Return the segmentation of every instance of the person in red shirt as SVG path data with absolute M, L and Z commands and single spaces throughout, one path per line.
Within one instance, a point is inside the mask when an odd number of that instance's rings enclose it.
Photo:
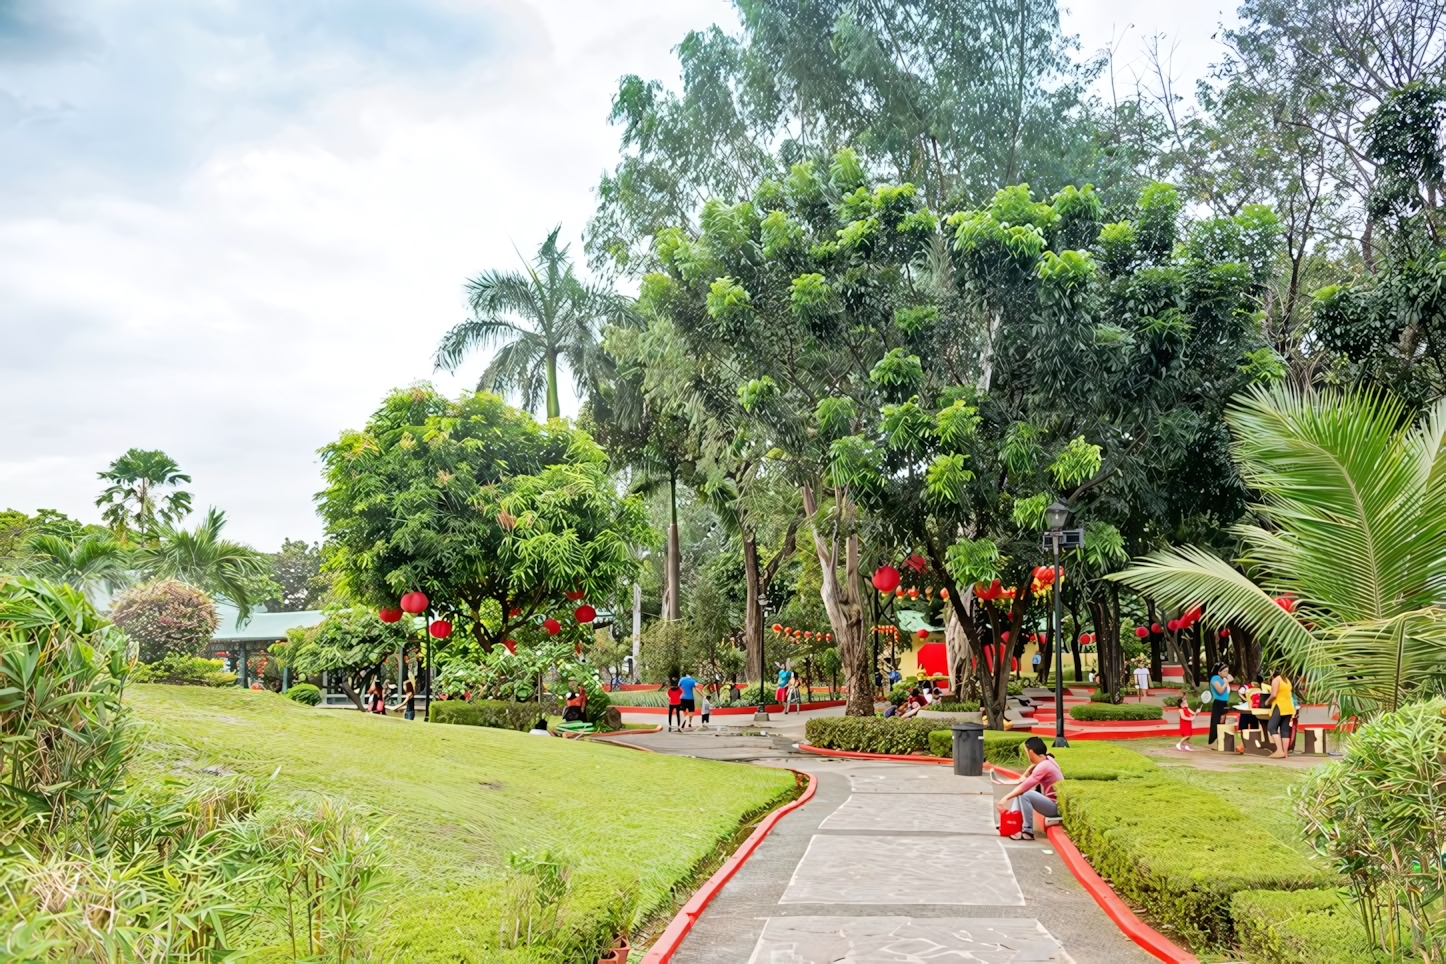
M 668 730 L 672 732 L 675 715 L 677 720 L 678 728 L 681 732 L 683 721 L 683 712 L 682 707 L 683 691 L 677 679 L 673 679 L 667 692 L 668 704 Z

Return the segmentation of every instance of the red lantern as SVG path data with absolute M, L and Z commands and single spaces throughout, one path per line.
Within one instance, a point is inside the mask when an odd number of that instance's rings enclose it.
M 882 593 L 889 593 L 894 591 L 900 583 L 900 572 L 891 566 L 885 565 L 878 568 L 874 574 L 871 581 L 876 590 Z
M 1287 613 L 1294 613 L 1296 607 L 1296 603 L 1292 595 L 1286 594 L 1274 599 L 1274 602 Z
M 509 653 L 514 654 L 516 653 L 516 645 L 515 641 L 509 638 L 509 639 L 504 640 L 503 644 Z
M 448 637 L 452 632 L 452 624 L 448 621 L 439 619 L 434 621 L 429 625 L 428 630 L 431 636 L 435 638 L 442 639 Z
M 1222 628 L 1219 632 L 1220 637 L 1225 638 L 1229 638 L 1230 632 L 1228 628 Z
M 522 615 L 522 610 L 517 607 L 513 607 L 509 609 L 509 618 L 514 618 L 518 617 Z
M 915 600 L 918 598 L 919 592 L 916 587 L 910 587 L 908 591 L 908 595 L 911 600 Z
M 1004 631 L 1001 635 L 1001 641 L 1008 642 L 1010 638 L 1010 634 L 1008 631 Z
M 1079 636 L 1078 641 L 1081 645 L 1090 643 L 1089 633 L 1082 633 Z
M 831 633 L 827 634 L 826 635 L 826 640 L 830 642 L 834 641 L 833 640 L 833 637 Z
M 1178 631 L 1180 628 L 1180 624 L 1179 620 L 1172 620 L 1167 621 L 1167 627 L 1169 631 L 1174 632 Z
M 779 623 L 775 623 L 772 627 L 773 634 L 781 634 L 783 630 L 783 626 Z
M 805 631 L 803 635 L 806 639 L 811 639 L 814 635 L 812 631 Z
M 929 630 L 921 628 L 914 633 L 920 640 L 927 639 L 929 635 Z
M 565 597 L 568 601 L 577 601 L 583 598 L 585 594 L 582 590 L 574 590 L 572 591 L 568 591 L 564 593 Z
M 1095 644 L 1097 640 L 1096 633 L 1090 633 L 1088 642 L 1091 644 Z
M 400 600 L 400 608 L 411 614 L 420 614 L 427 609 L 429 601 L 426 595 L 418 590 L 403 595 Z
M 542 625 L 546 632 L 551 636 L 556 636 L 562 630 L 561 623 L 550 617 L 545 619 Z
M 902 599 L 905 594 L 905 590 L 902 588 L 898 588 L 895 592 L 896 599 Z
M 1134 632 L 1137 638 L 1143 639 L 1147 637 L 1150 633 L 1149 629 L 1143 626 L 1139 626 L 1135 628 Z
M 1153 623 L 1151 626 L 1151 632 L 1155 634 L 1159 634 L 1163 632 L 1162 627 L 1157 623 Z
M 385 623 L 396 623 L 403 617 L 403 611 L 397 608 L 382 607 L 378 612 L 379 619 Z
M 583 604 L 576 608 L 574 613 L 575 617 L 579 623 L 591 623 L 596 617 L 596 610 L 591 606 L 587 604 Z
M 927 561 L 922 557 L 916 554 L 911 554 L 906 561 L 907 565 L 916 572 L 920 573 L 924 572 L 927 567 Z
M 949 590 L 946 588 L 941 588 L 940 593 L 941 599 L 945 600 L 949 600 Z

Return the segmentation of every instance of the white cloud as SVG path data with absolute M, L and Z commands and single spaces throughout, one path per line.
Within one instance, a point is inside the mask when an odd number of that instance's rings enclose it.
M 94 521 L 97 471 L 130 446 L 165 449 L 192 475 L 196 504 L 226 508 L 233 534 L 268 549 L 285 537 L 320 537 L 311 497 L 321 484 L 315 451 L 345 428 L 360 426 L 388 389 L 431 376 L 430 353 L 440 334 L 462 317 L 461 284 L 480 269 L 513 265 L 557 222 L 576 247 L 598 176 L 616 157 L 617 133 L 604 122 L 619 75 L 676 78 L 672 48 L 687 30 L 737 20 L 724 0 L 653 2 L 354 0 L 322 19 L 298 17 L 296 4 L 248 2 L 89 4 L 76 0 L 47 22 L 34 4 L 23 32 L 0 14 L 0 384 L 7 443 L 0 464 L 0 509 L 52 507 Z M 451 393 L 475 381 L 482 358 L 437 383 Z

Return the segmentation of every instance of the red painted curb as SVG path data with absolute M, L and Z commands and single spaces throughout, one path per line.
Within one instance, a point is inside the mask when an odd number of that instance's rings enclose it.
M 1126 936 L 1153 956 L 1167 964 L 1200 964 L 1197 957 L 1182 949 L 1139 919 L 1094 870 L 1076 847 L 1062 826 L 1057 825 L 1046 828 L 1047 837 L 1071 872 L 1104 912 Z M 1019 779 L 1020 773 L 986 762 L 986 766 L 1008 779 Z
M 1076 878 L 1106 914 L 1126 936 L 1153 956 L 1167 964 L 1200 964 L 1196 956 L 1182 949 L 1140 920 L 1093 869 L 1078 850 L 1061 825 L 1047 828 L 1047 837 Z
M 818 778 L 807 773 L 809 783 L 804 792 L 796 799 L 771 812 L 745 841 L 682 907 L 659 938 L 649 949 L 643 958 L 643 964 L 667 964 L 708 904 L 746 861 L 783 816 L 807 803 L 815 793 Z
M 711 711 L 712 716 L 727 716 L 750 715 L 757 713 L 756 705 L 724 707 L 714 707 Z M 631 706 L 620 704 L 611 704 L 622 713 L 635 713 L 665 715 L 668 707 L 644 706 Z M 846 700 L 833 700 L 803 704 L 804 711 L 837 707 L 846 705 Z M 765 712 L 783 715 L 784 711 L 783 703 L 766 705 Z M 790 710 L 790 715 L 799 711 Z
M 952 765 L 952 759 L 929 756 L 893 755 L 851 751 L 842 751 L 815 747 L 804 741 L 796 745 L 799 750 L 821 756 L 886 761 Z

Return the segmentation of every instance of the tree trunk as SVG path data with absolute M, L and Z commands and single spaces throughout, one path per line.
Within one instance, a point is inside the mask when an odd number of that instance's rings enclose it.
M 670 476 L 669 485 L 670 507 L 670 523 L 668 528 L 665 567 L 665 595 L 664 618 L 669 621 L 677 621 L 681 614 L 680 581 L 680 553 L 677 512 L 676 474 Z
M 554 353 L 548 352 L 546 356 L 547 395 L 546 403 L 547 419 L 560 418 L 560 413 L 557 379 L 557 361 Z
M 834 533 L 827 541 L 820 533 L 816 499 L 811 486 L 803 486 L 802 493 L 805 510 L 809 518 L 815 549 L 822 571 L 821 597 L 828 615 L 845 673 L 845 682 L 849 689 L 846 716 L 874 716 L 874 698 L 863 608 L 858 583 L 860 556 L 858 537 L 850 532 L 844 539 L 844 574 L 839 578 L 839 545 L 838 528 L 851 520 L 852 506 L 846 494 L 834 491 L 838 507 L 846 517 L 839 520 Z
M 760 575 L 756 539 L 752 533 L 745 532 L 742 542 L 745 577 L 745 622 L 744 633 L 746 660 L 746 676 L 750 679 L 759 679 L 761 686 L 766 676 L 762 658 L 762 634 L 765 630 L 762 623 Z
M 1158 622 L 1155 603 L 1152 599 L 1147 599 L 1147 618 L 1149 622 L 1150 633 L 1149 637 L 1150 645 L 1151 679 L 1163 682 L 1162 669 L 1162 658 L 1159 634 L 1155 633 L 1153 628 Z

